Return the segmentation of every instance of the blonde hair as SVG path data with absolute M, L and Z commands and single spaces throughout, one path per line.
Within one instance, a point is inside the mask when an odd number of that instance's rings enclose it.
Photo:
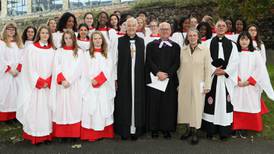
M 146 35 L 146 28 L 145 30 L 146 24 L 146 20 L 145 22 L 144 18 L 140 17 L 138 17 L 136 18 L 137 22 L 137 25 L 139 25 L 138 20 L 142 20 L 143 22 L 143 26 L 141 30 L 144 35 Z
M 10 22 L 6 24 L 2 30 L 1 37 L 1 39 L 5 42 L 8 47 L 11 47 L 10 41 L 8 40 L 7 31 L 6 33 L 7 28 L 15 28 L 15 32 L 14 39 L 18 47 L 19 48 L 23 48 L 23 44 L 19 33 L 17 27 L 16 23 L 12 22 Z
M 65 34 L 69 34 L 71 37 L 73 41 L 73 53 L 74 57 L 77 57 L 78 55 L 78 47 L 76 39 L 76 35 L 75 35 L 74 31 L 70 30 L 65 30 L 63 33 L 61 43 L 61 47 L 67 46 L 66 45 L 64 38 Z
M 48 43 L 51 44 L 52 48 L 55 49 L 56 49 L 54 44 L 53 41 L 52 34 L 48 26 L 43 24 L 44 25 L 42 25 L 39 27 L 34 40 L 34 43 L 39 42 L 40 38 L 40 34 L 42 29 L 44 29 L 48 30 L 49 36 Z
M 108 46 L 105 38 L 101 32 L 99 31 L 94 31 L 91 35 L 90 44 L 90 48 L 89 52 L 92 59 L 94 56 L 94 51 L 95 47 L 94 46 L 93 39 L 94 35 L 98 34 L 99 35 L 101 36 L 102 40 L 102 44 L 101 46 L 102 50 L 102 54 L 106 59 L 107 57 L 107 51 L 108 53 L 107 49 L 107 45 Z

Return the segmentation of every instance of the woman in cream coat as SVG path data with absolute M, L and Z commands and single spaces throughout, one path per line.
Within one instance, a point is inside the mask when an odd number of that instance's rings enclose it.
M 211 66 L 210 62 L 211 62 L 210 52 L 208 48 L 203 46 L 199 44 L 199 35 L 197 29 L 190 29 L 187 34 L 186 46 L 181 49 L 181 63 L 179 71 L 179 79 L 178 100 L 179 104 L 178 109 L 178 124 L 186 124 L 187 126 L 186 132 L 181 136 L 182 140 L 186 139 L 192 135 L 191 142 L 193 145 L 198 143 L 197 129 L 201 128 L 202 115 L 204 107 L 204 98 L 206 93 L 210 91 L 211 83 Z

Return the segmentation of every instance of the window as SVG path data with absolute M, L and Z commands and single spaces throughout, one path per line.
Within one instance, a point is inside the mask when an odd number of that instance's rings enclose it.
M 7 14 L 10 16 L 15 16 L 22 15 L 27 13 L 27 8 L 26 1 L 28 0 L 8 0 L 7 3 Z
M 108 5 L 112 4 L 112 0 L 69 0 L 69 7 L 72 9 L 80 8 L 89 7 L 103 5 Z
M 57 10 L 61 10 L 63 7 L 63 0 L 32 0 L 32 12 L 46 11 Z

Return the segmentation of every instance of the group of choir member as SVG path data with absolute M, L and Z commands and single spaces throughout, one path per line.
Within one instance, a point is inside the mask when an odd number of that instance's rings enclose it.
M 258 26 L 251 24 L 247 29 L 244 21 L 238 18 L 234 25 L 232 19 L 219 20 L 215 25 L 211 16 L 204 16 L 200 24 L 196 17 L 183 17 L 171 27 L 169 23 L 159 23 L 155 18 L 149 21 L 146 12 L 140 12 L 135 19 L 130 15 L 121 15 L 117 12 L 109 16 L 107 12 L 99 12 L 96 22 L 94 15 L 89 12 L 84 15 L 83 22 L 78 25 L 76 17 L 72 13 L 66 12 L 60 17 L 58 22 L 54 19 L 49 19 L 47 25 L 41 25 L 38 30 L 32 26 L 28 26 L 20 37 L 16 24 L 10 23 L 6 24 L 1 35 L 0 48 L 0 121 L 6 121 L 17 118 L 23 126 L 23 138 L 29 140 L 34 144 L 52 140 L 52 138 L 79 138 L 83 140 L 93 141 L 103 138 L 113 138 L 115 133 L 125 140 L 129 138 L 135 140 L 147 131 L 151 132 L 152 138 L 159 138 L 159 132 L 163 133 L 164 138 L 171 138 L 170 132 L 175 131 L 177 123 L 186 125 L 186 131 L 180 138 L 184 140 L 191 137 L 191 144 L 196 144 L 200 141 L 197 132 L 201 127 L 207 132 L 207 138 L 212 139 L 217 133 L 222 141 L 231 136 L 233 130 L 235 136 L 246 138 L 245 130 L 262 131 L 262 115 L 269 112 L 260 96 L 264 90 L 270 99 L 274 101 L 274 94 L 266 67 L 266 58 L 265 47 L 260 37 Z M 161 81 L 169 80 L 165 92 L 145 85 L 151 83 L 153 75 Z

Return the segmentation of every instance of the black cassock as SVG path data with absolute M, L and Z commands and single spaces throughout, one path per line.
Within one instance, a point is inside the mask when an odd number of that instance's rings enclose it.
M 147 86 L 147 96 L 148 124 L 150 130 L 171 131 L 175 131 L 177 122 L 178 95 L 177 91 L 178 83 L 177 71 L 179 67 L 180 63 L 180 46 L 176 43 L 169 40 L 169 43 L 173 46 L 170 46 L 164 43 L 162 47 L 159 47 L 161 40 L 155 40 L 147 45 L 146 52 L 146 84 L 151 83 L 150 72 L 152 72 L 154 76 L 160 71 L 168 73 L 169 82 L 165 92 L 152 88 Z
M 127 138 L 131 133 L 131 128 L 130 130 L 132 119 L 131 121 L 132 115 L 132 77 L 131 72 L 132 68 L 131 59 L 130 40 L 135 40 L 136 52 L 135 69 L 135 73 L 134 104 L 134 115 L 136 131 L 135 134 L 137 137 L 144 133 L 146 127 L 145 108 L 146 110 L 145 95 L 145 68 L 144 51 L 145 49 L 144 44 L 144 40 L 136 35 L 133 39 L 128 36 L 126 35 L 119 38 L 118 43 L 118 64 L 117 69 L 118 87 L 115 100 L 114 121 L 114 128 L 116 133 L 123 137 Z

